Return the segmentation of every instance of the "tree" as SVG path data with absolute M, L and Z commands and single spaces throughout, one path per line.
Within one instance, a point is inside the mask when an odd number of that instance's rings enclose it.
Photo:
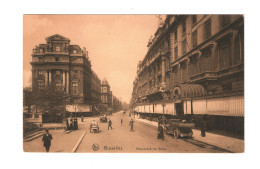
M 30 87 L 27 87 L 23 89 L 23 106 L 27 106 L 28 108 L 28 113 L 32 112 L 31 111 L 31 107 L 34 103 L 34 101 L 32 91 Z
M 64 114 L 65 112 L 65 92 L 60 88 L 55 87 L 57 86 L 48 86 L 44 88 L 39 90 L 32 91 L 30 95 L 26 93 L 27 94 L 25 95 L 29 95 L 31 99 L 27 99 L 29 98 L 26 96 L 26 102 L 30 103 L 31 105 L 35 105 L 36 111 L 36 112 L 41 113 L 43 113 L 43 121 L 46 122 L 61 122 Z

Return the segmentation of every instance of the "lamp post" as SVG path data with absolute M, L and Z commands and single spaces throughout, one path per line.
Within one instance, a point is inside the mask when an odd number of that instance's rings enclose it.
M 75 99 L 74 104 L 75 108 L 75 112 L 74 117 L 76 116 L 76 112 L 77 102 Z

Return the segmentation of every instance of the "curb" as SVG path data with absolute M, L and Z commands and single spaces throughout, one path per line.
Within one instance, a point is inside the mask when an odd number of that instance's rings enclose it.
M 75 153 L 79 146 L 86 133 L 86 129 L 84 132 L 74 147 L 71 152 L 74 153 Z
M 191 139 L 205 144 L 210 146 L 218 148 L 230 153 L 236 153 L 232 151 L 231 151 L 221 147 L 211 144 L 210 144 L 206 142 L 204 142 L 200 140 L 194 139 L 194 137 Z M 157 127 L 154 125 L 149 123 L 143 122 L 145 121 L 138 120 L 138 121 L 151 126 L 153 127 Z
M 191 139 L 205 144 L 210 146 L 215 147 L 222 150 L 227 152 L 230 153 L 236 153 L 234 152 L 221 147 L 211 144 L 210 144 L 206 142 L 204 142 L 193 138 Z
M 37 134 L 31 137 L 24 139 L 24 142 L 28 142 L 33 140 L 37 138 L 42 136 L 44 133 L 41 133 Z

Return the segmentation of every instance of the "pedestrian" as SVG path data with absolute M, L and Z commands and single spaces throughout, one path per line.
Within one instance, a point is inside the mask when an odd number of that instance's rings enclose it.
M 81 117 L 81 122 L 83 122 L 84 121 L 83 114 Z
M 73 128 L 73 120 L 74 119 L 70 118 L 70 130 L 73 130 L 74 126 Z
M 204 119 L 203 119 L 201 123 L 201 136 L 204 137 L 206 136 L 206 132 L 205 134 L 206 130 L 206 123 Z
M 76 130 L 77 130 L 77 119 L 78 118 L 74 117 L 73 122 L 73 129 Z
M 110 118 L 109 117 L 108 127 L 108 131 L 110 127 L 112 131 L 112 122 Z
M 160 124 L 159 127 L 159 132 L 157 138 L 157 139 L 161 139 L 164 140 L 164 128 L 163 124 Z
M 130 131 L 133 131 L 134 124 L 134 120 L 132 118 L 129 123 L 130 127 Z
M 122 117 L 121 120 L 121 127 L 123 123 Z
M 44 144 L 42 145 L 46 148 L 46 152 L 50 152 L 49 151 L 51 144 L 52 136 L 46 128 L 45 132 L 46 132 L 43 136 L 42 140 Z
M 66 118 L 66 130 L 69 130 L 69 125 L 68 118 Z
M 78 119 L 76 117 L 74 120 L 74 126 L 75 130 L 78 130 Z

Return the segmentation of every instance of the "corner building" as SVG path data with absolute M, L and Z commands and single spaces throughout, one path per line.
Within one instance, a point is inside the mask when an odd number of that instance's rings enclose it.
M 101 99 L 102 103 L 105 108 L 104 112 L 105 111 L 111 111 L 112 109 L 112 91 L 110 90 L 110 86 L 107 80 L 105 79 L 103 79 L 101 83 Z
M 143 116 L 151 116 L 156 118 L 161 115 L 171 118 L 179 116 L 184 116 L 194 118 L 196 123 L 202 119 L 206 120 L 208 129 L 228 130 L 243 135 L 244 125 L 244 19 L 242 15 L 168 15 L 163 23 L 160 24 L 153 37 L 151 37 L 148 43 L 148 51 L 143 60 L 139 62 L 137 69 L 137 75 L 133 84 L 133 88 L 131 104 L 134 109 Z
M 88 110 L 81 110 L 84 111 L 91 111 L 91 105 L 92 101 L 91 92 L 95 98 L 95 102 L 99 102 L 98 96 L 101 94 L 98 94 L 98 90 L 93 93 L 91 90 L 92 74 L 91 65 L 90 61 L 88 57 L 88 53 L 85 48 L 81 49 L 78 45 L 71 45 L 69 39 L 60 35 L 56 34 L 46 38 L 46 44 L 40 44 L 33 49 L 32 56 L 32 90 L 34 91 L 52 85 L 63 90 L 71 99 L 77 102 L 77 104 L 87 104 Z M 94 80 L 96 85 L 97 82 L 98 84 L 98 80 Z

